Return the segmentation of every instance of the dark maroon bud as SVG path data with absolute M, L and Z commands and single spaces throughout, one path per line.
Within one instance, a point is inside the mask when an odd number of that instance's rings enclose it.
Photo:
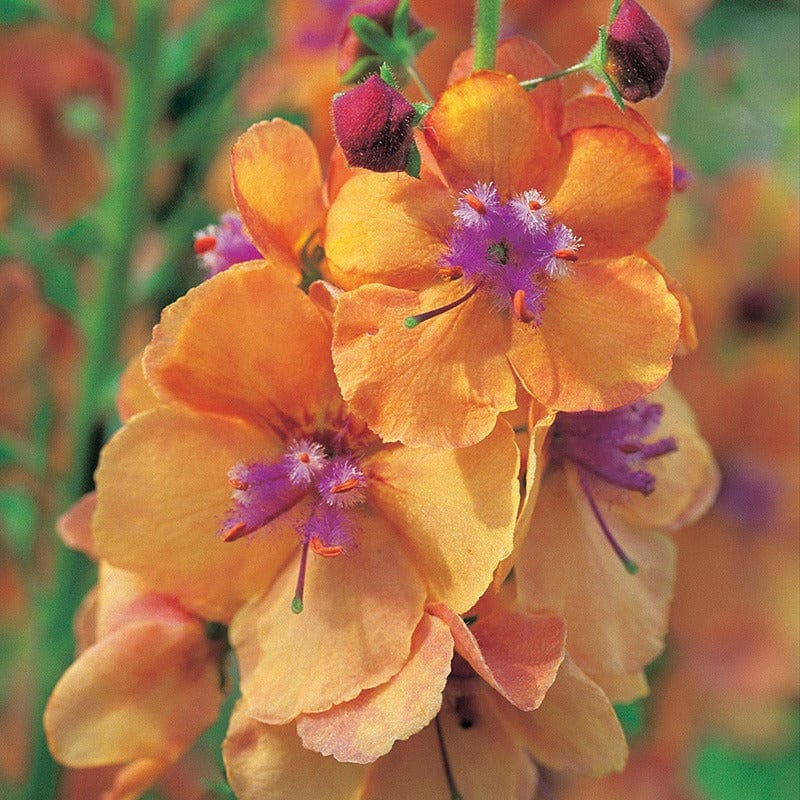
M 344 18 L 338 37 L 338 55 L 337 68 L 341 75 L 348 73 L 356 64 L 359 60 L 375 53 L 358 36 L 351 28 L 349 22 L 351 17 L 355 14 L 365 16 L 372 20 L 390 37 L 392 36 L 393 21 L 400 0 L 368 0 L 353 4 Z M 411 35 L 423 29 L 422 23 L 414 16 L 410 14 L 408 24 L 408 34 Z
M 364 81 L 348 91 L 333 98 L 333 120 L 336 137 L 350 166 L 366 168 L 378 172 L 405 171 L 413 140 L 413 123 L 415 109 L 400 92 L 384 83 L 377 75 L 372 75 Z
M 622 97 L 629 102 L 637 102 L 649 97 L 654 97 L 663 89 L 670 63 L 670 46 L 666 35 L 658 23 L 634 0 L 623 0 L 613 21 L 608 29 L 606 71 Z

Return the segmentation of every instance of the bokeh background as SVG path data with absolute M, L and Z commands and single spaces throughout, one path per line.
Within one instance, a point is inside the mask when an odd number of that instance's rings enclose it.
M 73 656 L 72 615 L 96 576 L 89 560 L 63 547 L 55 534 L 56 517 L 90 487 L 99 446 L 117 428 L 114 388 L 126 362 L 145 344 L 161 309 L 205 277 L 192 251 L 193 234 L 231 207 L 226 158 L 234 137 L 254 121 L 279 114 L 308 127 L 324 154 L 333 148 L 328 102 L 339 85 L 333 43 L 344 2 L 316 0 L 163 0 L 0 0 L 0 798 L 99 798 L 110 780 L 108 769 L 57 771 L 44 746 L 40 720 L 46 696 Z M 679 564 L 671 632 L 664 655 L 650 668 L 651 696 L 617 710 L 633 746 L 628 770 L 603 781 L 583 782 L 545 775 L 540 797 L 652 800 L 793 800 L 800 797 L 800 239 L 800 4 L 795 0 L 654 0 L 645 4 L 672 37 L 673 65 L 666 92 L 639 108 L 667 136 L 677 164 L 690 174 L 653 249 L 692 296 L 700 340 L 699 352 L 677 360 L 673 377 L 696 410 L 702 431 L 715 449 L 724 477 L 719 499 L 705 521 L 678 534 Z M 585 54 L 608 13 L 607 3 L 590 0 L 507 0 L 504 26 L 537 39 L 565 67 Z M 218 749 L 226 726 L 224 717 L 147 797 L 151 800 L 228 798 Z M 420 70 L 433 90 L 443 87 L 449 61 L 469 43 L 472 5 L 468 0 L 412 1 L 412 9 L 440 35 L 420 59 Z M 571 77 L 570 89 L 580 91 L 588 81 Z

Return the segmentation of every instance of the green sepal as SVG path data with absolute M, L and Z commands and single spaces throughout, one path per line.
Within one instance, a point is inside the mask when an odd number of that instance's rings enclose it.
M 340 82 L 344 84 L 355 83 L 365 76 L 379 71 L 385 62 L 380 56 L 374 55 L 362 57 L 348 70 L 340 77 Z
M 422 30 L 418 31 L 409 37 L 409 41 L 414 54 L 418 54 L 424 47 L 435 39 L 438 35 L 436 30 L 432 28 L 423 28 Z
M 622 111 L 626 111 L 626 105 L 617 88 L 612 79 L 607 72 L 605 66 L 607 59 L 607 39 L 608 33 L 606 27 L 600 27 L 599 30 L 598 40 L 586 59 L 586 69 L 592 74 L 606 85 L 615 103 Z
M 354 14 L 349 21 L 350 27 L 362 42 L 378 54 L 383 56 L 387 60 L 396 61 L 395 41 L 385 32 L 381 26 L 369 17 L 361 14 Z
M 415 114 L 411 124 L 416 127 L 433 107 L 430 104 L 423 102 L 412 103 L 415 110 Z
M 415 141 L 412 141 L 409 151 L 405 170 L 406 174 L 419 180 L 421 172 L 421 155 Z
M 380 67 L 379 72 L 380 77 L 383 82 L 393 89 L 398 90 L 399 88 L 397 81 L 391 69 L 387 63 L 383 62 Z
M 5 25 L 15 25 L 29 21 L 41 19 L 44 16 L 42 10 L 37 3 L 30 0 L 3 0 L 0 4 L 0 24 Z
M 397 40 L 403 37 L 407 36 L 410 8 L 410 0 L 400 0 L 393 16 L 392 33 L 392 38 Z

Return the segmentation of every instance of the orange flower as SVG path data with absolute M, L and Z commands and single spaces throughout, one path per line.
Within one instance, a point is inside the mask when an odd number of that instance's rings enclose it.
M 656 388 L 669 372 L 681 321 L 679 305 L 658 269 L 639 251 L 651 240 L 664 218 L 672 183 L 671 157 L 651 128 L 632 110 L 621 116 L 604 97 L 582 97 L 563 108 L 558 87 L 526 94 L 512 76 L 484 71 L 458 82 L 445 91 L 427 118 L 425 135 L 435 163 L 428 158 L 421 179 L 368 173 L 356 175 L 344 184 L 329 209 L 324 242 L 331 278 L 349 291 L 340 299 L 334 319 L 333 359 L 345 400 L 385 439 L 414 445 L 463 446 L 478 441 L 493 428 L 498 413 L 515 407 L 515 377 L 543 404 L 566 411 L 617 408 Z M 514 72 L 519 62 L 539 64 L 546 73 L 550 62 L 532 43 L 513 39 L 500 48 L 501 67 Z
M 131 417 L 105 448 L 97 471 L 98 505 L 94 523 L 98 552 L 113 565 L 132 571 L 206 618 L 230 621 L 242 606 L 231 627 L 231 642 L 245 652 L 242 682 L 245 694 L 263 693 L 259 717 L 276 724 L 331 707 L 391 678 L 406 661 L 426 600 L 445 602 L 461 614 L 471 606 L 490 582 L 498 561 L 509 554 L 517 502 L 516 476 L 518 457 L 511 429 L 502 422 L 481 445 L 455 452 L 384 445 L 349 413 L 340 397 L 330 363 L 330 319 L 270 263 L 253 262 L 229 269 L 201 285 L 165 311 L 144 357 L 145 374 L 160 403 Z M 126 383 L 138 396 L 128 407 L 151 402 L 132 371 Z M 306 612 L 294 616 L 289 609 L 305 603 Z
M 52 755 L 64 765 L 81 768 L 121 764 L 104 799 L 125 800 L 139 795 L 173 764 L 217 717 L 224 696 L 221 690 L 221 644 L 207 637 L 202 620 L 184 609 L 174 597 L 154 592 L 138 577 L 101 562 L 97 587 L 85 598 L 75 622 L 80 652 L 72 666 L 64 673 L 49 699 L 43 720 Z M 62 518 L 61 527 L 65 541 L 93 555 L 89 522 L 95 499 L 89 494 Z
M 675 547 L 660 531 L 672 531 L 699 518 L 713 502 L 720 478 L 709 448 L 698 434 L 692 412 L 678 393 L 665 383 L 657 392 L 633 404 L 607 413 L 541 414 L 533 430 L 528 465 L 528 491 L 518 525 L 515 566 L 520 602 L 525 608 L 550 608 L 566 618 L 571 653 L 579 667 L 603 688 L 614 702 L 628 702 L 647 692 L 642 670 L 662 649 L 674 579 Z
M 468 624 L 443 604 L 431 604 L 418 632 L 419 649 L 402 672 L 386 684 L 326 714 L 299 718 L 299 740 L 290 726 L 266 726 L 249 717 L 244 702 L 236 708 L 223 750 L 231 786 L 242 800 L 257 798 L 381 798 L 451 798 L 456 788 L 463 799 L 532 797 L 537 783 L 537 764 L 595 774 L 621 768 L 627 748 L 612 707 L 600 690 L 564 654 L 564 628 L 557 615 L 519 613 L 488 595 L 475 606 Z M 376 754 L 375 742 L 384 738 L 382 725 L 401 725 L 420 702 L 415 686 L 425 690 L 427 681 L 435 684 L 428 725 L 409 737 L 410 729 L 387 754 L 367 766 Z M 300 747 L 305 746 L 353 763 L 340 763 Z M 426 664 L 434 665 L 434 680 Z M 446 658 L 430 658 L 437 651 Z

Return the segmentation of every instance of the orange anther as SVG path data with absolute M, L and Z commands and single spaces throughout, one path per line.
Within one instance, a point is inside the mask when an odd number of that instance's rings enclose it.
M 347 492 L 357 487 L 360 481 L 358 477 L 354 477 L 334 486 L 330 489 L 330 493 L 335 494 Z
M 541 203 L 533 199 L 528 202 L 528 206 L 530 210 L 535 212 L 539 210 L 543 207 Z
M 486 213 L 486 206 L 477 196 L 471 193 L 468 193 L 462 196 L 464 200 L 473 210 L 482 215 Z
M 248 533 L 244 522 L 239 522 L 223 533 L 222 540 L 225 542 L 235 541 Z
M 247 491 L 249 488 L 249 484 L 246 482 L 233 477 L 229 478 L 229 483 L 234 489 L 242 491 Z
M 524 290 L 518 289 L 514 294 L 512 304 L 514 314 L 521 322 L 528 323 L 534 321 L 535 317 L 528 309 L 525 304 L 526 298 Z
M 307 452 L 301 452 L 298 457 L 299 461 L 307 465 L 310 461 L 310 457 Z
M 310 547 L 312 551 L 318 555 L 328 558 L 338 557 L 343 552 L 343 548 L 340 546 L 332 545 L 328 546 L 323 544 L 320 539 L 315 537 L 310 540 Z
M 462 269 L 459 267 L 441 267 L 438 271 L 438 275 L 442 278 L 446 280 L 453 280 L 462 277 L 463 273 Z
M 199 255 L 214 249 L 216 247 L 217 241 L 216 237 L 212 236 L 200 236 L 194 240 L 194 252 Z
M 571 262 L 576 262 L 578 259 L 578 255 L 576 251 L 567 249 L 560 250 L 556 250 L 553 254 L 555 258 Z

